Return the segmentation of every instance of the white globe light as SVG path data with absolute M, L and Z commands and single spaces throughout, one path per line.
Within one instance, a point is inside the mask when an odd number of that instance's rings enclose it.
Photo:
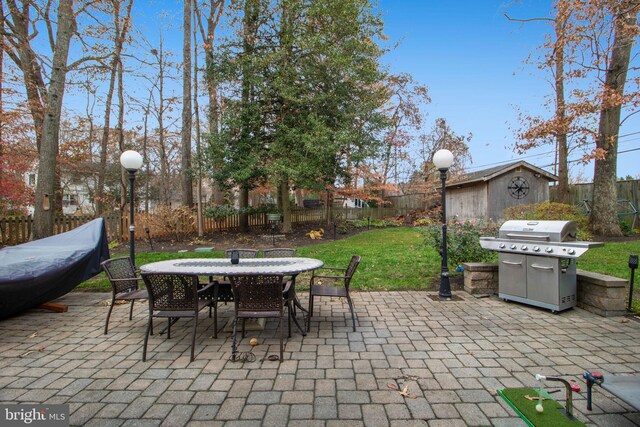
M 450 150 L 442 149 L 436 152 L 433 157 L 433 162 L 438 170 L 448 170 L 451 166 L 453 162 L 453 155 Z
M 131 171 L 136 171 L 140 169 L 142 165 L 143 161 L 143 157 L 137 152 L 132 150 L 127 150 L 121 154 L 120 159 L 121 164 L 126 170 Z

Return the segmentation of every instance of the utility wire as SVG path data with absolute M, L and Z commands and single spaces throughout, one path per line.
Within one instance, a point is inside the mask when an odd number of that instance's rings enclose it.
M 478 170 L 494 166 L 512 163 L 525 159 L 530 159 L 538 157 L 542 157 L 551 155 L 555 156 L 556 150 L 533 154 L 526 156 L 521 156 L 517 159 L 513 159 L 474 166 L 467 168 L 468 171 Z M 624 138 L 632 135 L 640 134 L 640 130 L 636 132 L 633 132 L 619 136 L 619 144 L 638 140 L 639 138 L 634 138 L 623 141 L 620 141 L 620 138 Z M 631 151 L 636 151 L 635 148 L 634 150 L 618 151 L 618 154 L 620 154 Z M 595 145 L 595 143 L 589 143 L 584 147 L 587 148 L 592 145 Z M 542 167 L 547 167 L 552 166 L 556 163 L 553 163 L 549 165 L 541 166 Z M 570 161 L 567 163 L 573 163 L 579 161 L 579 159 L 577 160 Z

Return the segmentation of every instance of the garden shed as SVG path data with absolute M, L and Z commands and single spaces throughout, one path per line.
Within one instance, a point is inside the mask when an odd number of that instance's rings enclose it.
M 500 220 L 504 209 L 513 206 L 539 203 L 549 201 L 549 184 L 559 179 L 554 175 L 525 161 L 520 161 L 495 167 L 467 174 L 459 180 L 446 183 L 447 217 L 452 218 L 456 216 L 460 219 Z

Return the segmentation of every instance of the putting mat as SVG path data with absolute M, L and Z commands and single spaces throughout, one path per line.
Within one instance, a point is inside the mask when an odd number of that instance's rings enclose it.
M 577 419 L 569 420 L 563 413 L 564 407 L 559 403 L 552 399 L 550 395 L 543 391 L 541 396 L 548 400 L 543 400 L 542 405 L 545 410 L 541 413 L 536 412 L 536 406 L 538 403 L 538 390 L 531 388 L 506 388 L 497 390 L 497 391 L 505 400 L 527 424 L 532 427 L 542 427 L 585 426 L 585 424 Z M 529 400 L 524 396 L 535 397 L 535 400 Z

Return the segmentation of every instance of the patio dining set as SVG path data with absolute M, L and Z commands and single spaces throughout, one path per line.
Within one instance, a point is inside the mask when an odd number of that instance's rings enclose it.
M 247 319 L 279 319 L 280 356 L 273 356 L 274 360 L 283 360 L 284 346 L 284 321 L 286 316 L 290 338 L 292 320 L 303 336 L 310 330 L 315 297 L 336 297 L 346 299 L 351 315 L 353 331 L 357 331 L 352 299 L 349 290 L 351 279 L 362 258 L 354 254 L 346 268 L 325 267 L 323 262 L 317 259 L 296 257 L 296 250 L 292 248 L 276 248 L 260 250 L 239 248 L 226 250 L 223 259 L 200 258 L 167 260 L 143 265 L 137 271 L 130 257 L 113 258 L 103 262 L 102 267 L 112 285 L 112 297 L 105 323 L 104 334 L 108 333 L 110 316 L 116 301 L 130 302 L 129 320 L 132 320 L 134 303 L 138 300 L 148 300 L 148 321 L 143 345 L 142 360 L 146 361 L 149 336 L 154 334 L 154 319 L 162 318 L 167 319 L 167 326 L 160 334 L 166 331 L 167 339 L 171 339 L 171 327 L 180 317 L 193 319 L 190 361 L 195 359 L 196 335 L 200 311 L 207 307 L 214 323 L 214 340 L 218 334 L 218 303 L 233 303 L 231 361 L 239 360 L 237 332 L 240 319 L 242 332 L 241 338 L 245 338 L 245 327 Z M 309 307 L 304 307 L 297 296 L 295 287 L 297 274 L 312 271 L 309 286 Z M 303 325 L 298 322 L 298 313 L 302 313 Z

